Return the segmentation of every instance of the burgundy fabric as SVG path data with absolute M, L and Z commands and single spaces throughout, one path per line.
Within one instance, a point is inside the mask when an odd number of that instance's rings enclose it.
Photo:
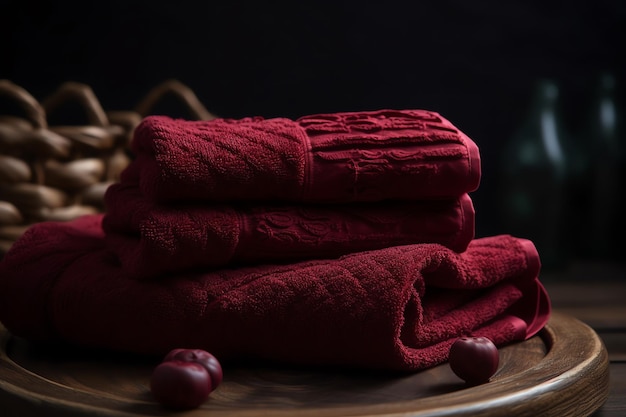
M 457 199 L 396 202 L 378 202 L 328 205 L 260 204 L 193 203 L 172 205 L 160 204 L 144 198 L 137 185 L 120 184 L 110 186 L 105 196 L 107 208 L 103 223 L 109 247 L 117 256 L 130 277 L 141 279 L 154 278 L 164 274 L 194 268 L 214 268 L 228 265 L 292 261 L 319 258 L 333 258 L 347 253 L 413 243 L 439 243 L 458 252 L 464 251 L 474 236 L 474 210 L 471 198 L 466 194 Z
M 245 200 L 324 202 L 378 201 L 387 199 L 410 200 L 436 198 L 454 198 L 477 189 L 480 179 L 480 158 L 478 148 L 473 141 L 437 113 L 421 110 L 382 110 L 366 112 L 352 112 L 306 116 L 294 121 L 283 118 L 268 119 L 248 118 L 239 120 L 223 119 L 208 121 L 189 121 L 161 116 L 147 116 L 135 130 L 132 148 L 136 157 L 122 177 L 123 182 L 139 182 L 144 197 L 158 201 L 177 200 L 207 200 L 222 201 Z
M 167 279 L 142 281 L 124 278 L 114 256 L 107 250 L 100 215 L 84 217 L 68 223 L 40 223 L 33 226 L 16 242 L 0 263 L 0 320 L 13 334 L 33 340 L 62 340 L 88 346 L 160 355 L 173 348 L 190 347 L 207 349 L 224 361 L 256 358 L 303 364 L 323 364 L 410 371 L 426 368 L 445 361 L 450 344 L 457 336 L 471 334 L 488 336 L 498 345 L 530 337 L 546 323 L 550 312 L 549 300 L 538 278 L 540 264 L 537 252 L 530 241 L 503 235 L 473 240 L 466 251 L 459 254 L 439 244 L 413 244 L 350 254 L 334 260 L 316 260 L 299 263 L 224 269 L 212 272 L 171 275 Z

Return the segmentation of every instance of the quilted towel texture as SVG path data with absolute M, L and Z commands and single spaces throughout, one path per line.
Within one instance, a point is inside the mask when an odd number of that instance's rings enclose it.
M 295 261 L 309 259 L 334 258 L 348 253 L 414 243 L 439 243 L 458 252 L 464 251 L 474 236 L 474 210 L 472 201 L 466 193 L 457 199 L 391 202 L 378 202 L 324 205 L 318 204 L 236 204 L 216 203 L 158 204 L 143 197 L 137 185 L 112 184 L 105 197 L 107 210 L 103 223 L 109 248 L 116 254 L 128 276 L 138 279 L 154 279 L 171 272 L 201 268 L 214 268 L 236 265 Z
M 68 222 L 48 222 L 31 225 L 0 262 L 0 321 L 14 334 L 33 341 L 63 341 L 83 346 L 157 355 L 182 347 L 207 349 L 223 361 L 262 360 L 311 365 L 329 365 L 413 372 L 446 362 L 450 344 L 461 335 L 489 336 L 498 346 L 532 337 L 547 323 L 551 302 L 539 279 L 540 258 L 532 242 L 505 234 L 474 239 L 474 209 L 470 195 L 480 182 L 480 159 L 477 145 L 438 113 L 421 110 L 385 110 L 307 116 L 296 120 L 252 118 L 191 121 L 148 115 L 135 130 L 132 145 L 134 158 L 117 183 L 106 191 L 106 214 L 90 215 Z
M 540 267 L 537 251 L 530 241 L 503 235 L 472 240 L 465 252 L 459 254 L 439 244 L 412 244 L 349 254 L 334 260 L 315 260 L 284 265 L 261 265 L 185 274 L 171 274 L 166 279 L 142 281 L 124 278 L 120 267 L 106 247 L 100 214 L 65 223 L 42 223 L 32 226 L 15 244 L 0 264 L 0 320 L 13 334 L 33 340 L 63 340 L 87 346 L 161 355 L 170 349 L 186 346 L 206 349 L 225 361 L 245 358 L 304 364 L 318 364 L 407 371 L 423 369 L 445 361 L 450 344 L 460 335 L 476 334 L 491 337 L 497 345 L 531 337 L 546 323 L 550 310 L 549 299 L 537 277 Z
M 123 178 L 123 182 L 137 182 L 146 198 L 161 201 L 201 199 L 219 201 L 248 200 L 310 202 L 330 202 L 335 203 L 392 199 L 407 200 L 438 198 L 454 198 L 477 189 L 481 173 L 478 147 L 472 140 L 437 113 L 423 110 L 383 110 L 366 112 L 352 112 L 305 116 L 294 121 L 283 118 L 248 118 L 239 120 L 185 121 L 164 116 L 149 116 L 136 128 L 132 148 L 136 156 Z

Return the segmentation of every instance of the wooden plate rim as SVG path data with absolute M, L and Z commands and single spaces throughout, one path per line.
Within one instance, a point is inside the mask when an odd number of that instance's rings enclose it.
M 555 311 L 540 335 L 549 350 L 543 360 L 524 371 L 489 383 L 450 393 L 408 401 L 369 405 L 320 407 L 294 410 L 265 408 L 256 410 L 208 410 L 201 408 L 184 412 L 184 416 L 195 417 L 211 415 L 250 417 L 262 415 L 281 417 L 296 414 L 299 416 L 378 416 L 397 417 L 518 415 L 514 411 L 533 410 L 532 416 L 539 412 L 544 416 L 561 416 L 568 405 L 577 404 L 576 414 L 589 415 L 599 408 L 607 400 L 609 389 L 609 361 L 605 346 L 594 330 L 574 317 Z M 0 324 L 0 403 L 14 403 L 26 408 L 74 411 L 72 415 L 130 416 L 147 415 L 172 415 L 158 407 L 155 403 L 112 396 L 104 397 L 95 393 L 66 386 L 50 380 L 22 367 L 8 356 L 7 345 L 11 336 Z M 60 396 L 52 396 L 33 391 L 26 380 L 20 385 L 4 377 L 11 372 L 25 373 L 31 381 L 45 382 L 52 391 L 58 391 Z

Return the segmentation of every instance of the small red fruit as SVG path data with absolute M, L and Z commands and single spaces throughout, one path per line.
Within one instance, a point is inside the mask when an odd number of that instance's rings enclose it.
M 493 342 L 489 339 L 485 337 L 461 337 L 452 344 L 449 353 L 449 364 L 453 372 L 462 379 L 468 383 L 474 385 L 481 384 L 489 381 L 490 377 L 494 375 L 498 368 L 499 362 L 499 351 Z
M 203 366 L 209 374 L 211 379 L 211 390 L 214 390 L 222 382 L 223 376 L 223 371 L 220 363 L 215 356 L 204 350 L 200 349 L 174 349 L 165 356 L 164 361 L 165 362 L 174 360 L 197 363 Z
M 208 397 L 211 390 L 211 380 L 207 371 L 202 365 L 193 362 L 175 361 L 168 361 L 160 364 L 154 369 L 151 378 L 151 391 L 158 402 L 167 407 L 178 409 L 191 409 L 200 406 Z

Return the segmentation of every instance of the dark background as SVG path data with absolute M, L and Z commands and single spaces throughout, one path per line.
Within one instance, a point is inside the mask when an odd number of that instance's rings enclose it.
M 0 77 L 12 80 L 40 99 L 51 93 L 64 81 L 72 80 L 90 84 L 106 110 L 129 110 L 153 87 L 168 78 L 177 78 L 192 89 L 209 110 L 221 116 L 238 117 L 255 115 L 296 117 L 312 113 L 393 108 L 420 108 L 438 111 L 471 137 L 481 148 L 483 177 L 480 189 L 473 194 L 477 215 L 477 236 L 509 232 L 497 215 L 499 166 L 503 147 L 527 118 L 532 90 L 539 79 L 552 79 L 559 87 L 563 127 L 574 134 L 581 131 L 597 78 L 605 70 L 617 76 L 618 97 L 623 96 L 625 79 L 626 2 L 601 0 L 590 2 L 522 1 L 472 1 L 447 0 L 434 2 L 292 2 L 281 4 L 259 2 L 111 1 L 80 3 L 14 1 L 2 2 L 0 32 Z

